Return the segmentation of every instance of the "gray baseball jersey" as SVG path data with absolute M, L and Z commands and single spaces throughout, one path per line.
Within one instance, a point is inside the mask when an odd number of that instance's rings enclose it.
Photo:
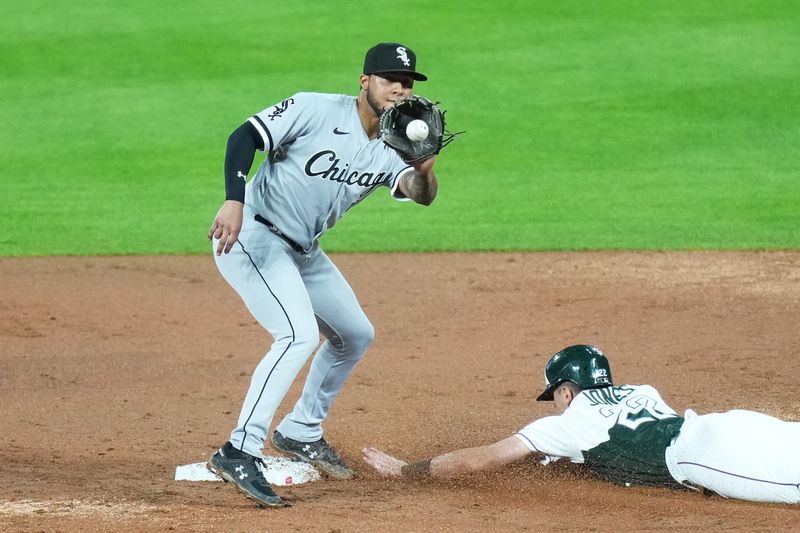
M 251 314 L 274 338 L 269 350 L 255 369 L 235 428 L 229 442 L 238 449 L 259 456 L 275 413 L 298 373 L 316 349 L 301 397 L 276 428 L 284 437 L 305 443 L 319 440 L 323 433 L 322 424 L 342 386 L 374 338 L 374 330 L 345 278 L 319 245 L 318 238 L 353 206 L 379 187 L 386 187 L 398 201 L 407 199 L 397 189 L 400 175 L 414 170 L 379 139 L 370 140 L 359 115 L 356 97 L 316 93 L 299 93 L 250 117 L 249 122 L 261 137 L 267 157 L 245 189 L 242 229 L 230 253 L 214 257 L 220 272 L 241 297 Z M 318 349 L 320 333 L 327 339 Z
M 253 211 L 268 220 L 284 234 L 306 250 L 310 250 L 316 240 L 352 207 L 380 186 L 389 187 L 396 198 L 402 200 L 396 193 L 397 178 L 404 172 L 413 172 L 412 168 L 379 139 L 370 140 L 364 130 L 357 109 L 355 96 L 314 93 L 297 93 L 291 97 L 254 115 L 249 120 L 262 137 L 268 157 L 258 170 L 246 189 L 246 205 Z

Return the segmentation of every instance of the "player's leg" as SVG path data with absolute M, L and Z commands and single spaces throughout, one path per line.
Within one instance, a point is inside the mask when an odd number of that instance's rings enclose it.
M 229 254 L 215 257 L 220 272 L 241 297 L 254 318 L 273 336 L 274 342 L 255 370 L 236 426 L 231 435 L 231 442 L 236 448 L 256 456 L 260 455 L 273 416 L 296 376 L 319 342 L 319 332 L 311 303 L 294 259 L 294 254 L 285 242 L 268 231 L 263 225 L 251 222 L 246 218 L 238 241 Z
M 688 415 L 680 434 L 673 445 L 667 449 L 667 459 L 670 471 L 678 481 L 687 481 L 694 485 L 706 488 L 722 496 L 753 501 L 787 503 L 800 503 L 800 456 L 797 452 L 797 446 L 800 441 L 800 423 L 785 421 L 756 412 L 741 410 L 699 416 L 695 414 Z
M 350 285 L 330 259 L 320 250 L 301 271 L 321 330 L 326 340 L 313 358 L 303 392 L 292 412 L 287 415 L 277 428 L 282 435 L 304 442 L 315 441 L 322 436 L 322 423 L 345 381 L 374 339 L 374 328 L 363 311 Z

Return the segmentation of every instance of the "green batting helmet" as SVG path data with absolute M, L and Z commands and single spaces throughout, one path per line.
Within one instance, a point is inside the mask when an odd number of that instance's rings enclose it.
M 553 391 L 564 382 L 571 382 L 584 389 L 588 389 L 612 386 L 612 377 L 609 363 L 605 355 L 596 347 L 588 345 L 574 345 L 566 348 L 553 355 L 545 367 L 545 375 L 546 389 L 537 397 L 537 401 L 553 401 Z

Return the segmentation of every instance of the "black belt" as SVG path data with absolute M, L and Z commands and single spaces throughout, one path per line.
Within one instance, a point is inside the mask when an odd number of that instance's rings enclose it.
M 304 248 L 289 238 L 284 234 L 273 224 L 264 218 L 257 214 L 255 216 L 255 220 L 260 223 L 265 225 L 271 232 L 278 236 L 286 242 L 297 252 L 302 254 L 305 253 Z

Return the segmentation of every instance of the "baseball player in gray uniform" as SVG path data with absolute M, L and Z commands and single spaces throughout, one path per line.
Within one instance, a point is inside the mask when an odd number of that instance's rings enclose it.
M 445 477 L 498 467 L 535 453 L 545 464 L 563 458 L 583 464 L 598 477 L 624 486 L 644 485 L 694 489 L 727 497 L 760 502 L 800 503 L 800 422 L 789 422 L 756 412 L 741 410 L 700 415 L 688 409 L 682 418 L 665 403 L 656 389 L 648 385 L 613 385 L 610 366 L 605 355 L 592 345 L 573 345 L 555 354 L 545 368 L 546 389 L 536 399 L 553 401 L 560 415 L 541 418 L 520 429 L 517 433 L 490 445 L 452 451 L 422 462 L 410 464 L 372 448 L 362 449 L 364 460 L 382 474 L 393 476 L 422 476 Z
M 412 95 L 414 82 L 428 79 L 416 69 L 416 54 L 400 43 L 379 43 L 366 53 L 358 96 L 300 92 L 252 116 L 229 137 L 225 161 L 226 198 L 209 231 L 219 272 L 238 293 L 253 316 L 275 340 L 255 370 L 230 440 L 211 457 L 208 468 L 263 506 L 285 505 L 263 477 L 262 448 L 274 415 L 297 374 L 319 344 L 320 332 L 326 339 L 313 358 L 301 397 L 270 437 L 274 448 L 309 462 L 334 478 L 348 479 L 353 472 L 323 437 L 322 424 L 343 384 L 373 340 L 374 330 L 347 281 L 320 247 L 318 239 L 350 209 L 374 191 L 383 187 L 397 200 L 429 205 L 436 197 L 437 183 L 433 168 L 435 156 L 410 166 L 379 139 L 379 114 L 398 99 Z M 246 181 L 257 149 L 269 154 L 250 182 Z

